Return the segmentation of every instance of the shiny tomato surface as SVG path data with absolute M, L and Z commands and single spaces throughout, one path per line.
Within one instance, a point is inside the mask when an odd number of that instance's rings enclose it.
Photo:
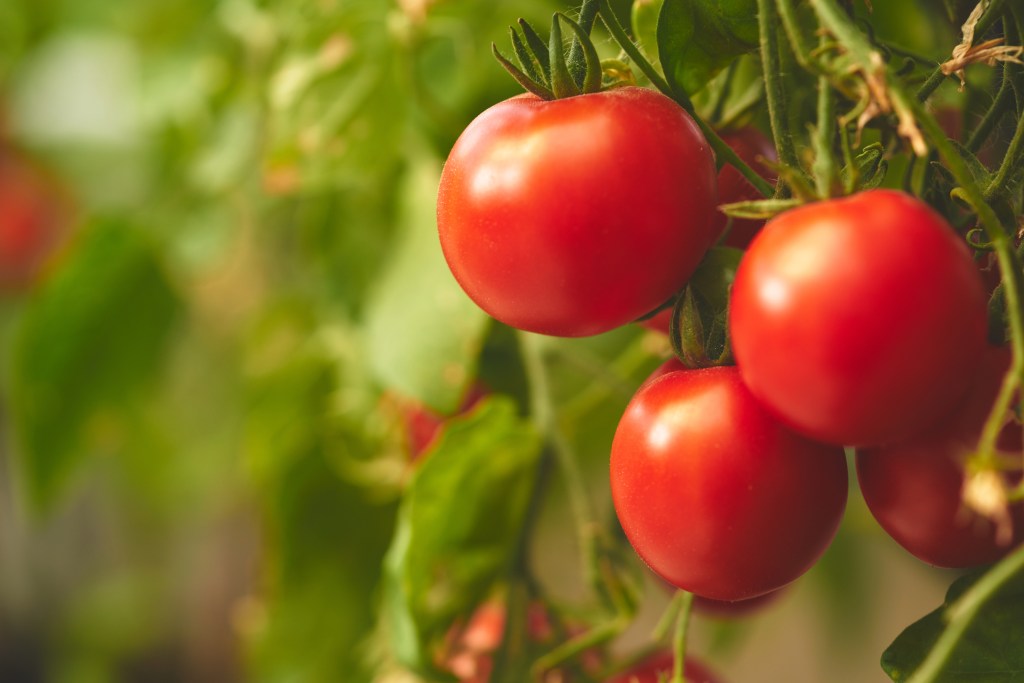
M 735 358 L 747 385 L 756 397 L 795 430 L 821 441 L 850 445 L 878 445 L 907 438 L 944 417 L 964 394 L 986 343 L 986 302 L 979 275 L 965 243 L 941 217 L 921 201 L 898 191 L 875 190 L 847 198 L 813 203 L 785 213 L 770 221 L 751 244 L 739 266 L 731 293 L 730 330 Z
M 840 521 L 847 497 L 847 469 L 843 449 L 812 442 L 790 431 L 763 409 L 743 384 L 735 366 L 670 372 L 640 387 L 620 421 L 612 445 L 610 471 L 612 497 L 620 523 L 637 553 L 657 574 L 674 585 L 707 598 L 730 601 L 753 598 L 786 585 L 806 571 L 828 547 Z
M 550 335 L 583 336 L 604 332 L 634 320 L 659 306 L 684 284 L 715 237 L 711 228 L 716 204 L 716 171 L 712 151 L 695 123 L 683 109 L 662 94 L 638 87 L 625 87 L 548 102 L 528 93 L 502 102 L 481 113 L 459 137 L 443 169 L 438 195 L 437 218 L 441 246 L 452 272 L 467 294 L 494 318 L 517 328 Z

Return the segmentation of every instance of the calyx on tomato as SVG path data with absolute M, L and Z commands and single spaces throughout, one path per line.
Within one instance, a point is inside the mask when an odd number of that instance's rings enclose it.
M 548 100 L 598 92 L 601 88 L 602 74 L 600 59 L 587 31 L 577 23 L 561 13 L 555 13 L 552 22 L 550 35 L 547 45 L 530 24 L 522 19 L 518 20 L 524 36 L 520 37 L 514 27 L 510 27 L 510 36 L 518 66 L 502 54 L 492 42 L 492 54 L 507 72 L 525 89 L 543 99 Z M 571 69 L 566 59 L 563 47 L 561 27 L 563 21 L 576 36 L 576 44 L 583 53 L 583 69 Z

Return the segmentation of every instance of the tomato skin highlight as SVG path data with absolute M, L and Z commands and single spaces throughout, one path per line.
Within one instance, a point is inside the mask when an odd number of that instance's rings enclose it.
M 791 427 L 810 438 L 832 443 L 864 447 L 904 440 L 944 417 L 964 394 L 986 343 L 986 303 L 979 275 L 966 246 L 944 219 L 919 200 L 898 191 L 876 190 L 846 198 L 807 205 L 773 218 L 753 241 L 739 266 L 731 295 L 730 328 L 735 358 L 745 381 L 754 395 Z
M 1006 544 L 997 543 L 995 524 L 962 506 L 961 495 L 964 482 L 963 460 L 977 444 L 984 423 L 1010 363 L 1010 351 L 1006 348 L 987 349 L 975 382 L 953 416 L 940 427 L 909 441 L 890 446 L 858 450 L 856 464 L 861 491 L 871 513 L 887 533 L 908 552 L 927 564 L 947 568 L 964 568 L 991 563 L 1001 558 L 1024 541 L 1024 502 L 1011 506 L 1012 540 Z M 1011 420 L 1003 427 L 998 445 L 1001 450 L 1019 455 L 1022 445 L 1020 425 Z M 1020 470 L 1010 474 L 1010 484 L 1020 481 Z
M 826 549 L 837 530 L 847 498 L 847 469 L 843 449 L 813 442 L 788 430 L 761 407 L 744 385 L 735 366 L 671 372 L 641 386 L 620 421 L 612 444 L 610 474 L 613 503 L 626 536 L 647 565 L 669 583 L 709 599 L 731 601 L 753 598 L 786 585 L 804 573 Z
M 481 113 L 459 137 L 444 167 L 438 193 L 437 219 L 441 246 L 453 274 L 468 295 L 491 316 L 516 328 L 550 335 L 583 336 L 601 333 L 635 320 L 664 302 L 685 283 L 714 239 L 711 226 L 716 200 L 714 156 L 698 127 L 683 109 L 660 93 L 637 87 L 625 87 L 548 102 L 528 94 L 506 100 Z

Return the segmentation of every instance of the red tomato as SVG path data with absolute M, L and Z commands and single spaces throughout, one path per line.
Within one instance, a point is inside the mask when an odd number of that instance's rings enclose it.
M 721 134 L 722 139 L 736 152 L 740 159 L 752 167 L 760 175 L 774 183 L 775 173 L 765 162 L 773 162 L 777 160 L 777 154 L 771 141 L 757 129 L 748 127 Z M 718 199 L 720 204 L 762 199 L 762 194 L 731 165 L 725 164 L 718 173 Z M 733 218 L 728 234 L 722 244 L 744 250 L 764 224 L 763 220 Z M 721 235 L 727 225 L 728 217 L 716 211 L 713 230 L 716 236 Z
M 743 384 L 735 366 L 671 372 L 640 387 L 619 423 L 612 445 L 610 471 L 612 497 L 620 523 L 635 550 L 651 569 L 675 586 L 712 599 L 732 601 L 756 597 L 787 584 L 807 570 L 828 546 L 842 517 L 847 493 L 847 467 L 842 449 L 812 442 L 787 430 L 760 406 Z
M 609 679 L 607 683 L 661 683 L 659 676 L 665 675 L 669 676 L 663 680 L 670 680 L 675 659 L 672 651 L 662 651 L 651 656 L 632 668 Z M 687 658 L 684 668 L 684 676 L 687 683 L 720 683 L 720 679 L 716 678 L 704 665 L 691 658 Z
M 750 391 L 791 427 L 814 439 L 846 445 L 877 445 L 909 437 L 947 414 L 964 394 L 986 343 L 986 302 L 978 272 L 964 243 L 944 220 L 922 202 L 899 191 L 875 190 L 847 198 L 810 204 L 781 215 L 769 222 L 751 245 L 739 266 L 731 294 L 730 327 L 734 355 Z
M 434 446 L 446 421 L 446 417 L 417 402 L 412 402 L 403 409 L 407 445 L 410 459 L 414 461 Z M 469 411 L 487 395 L 487 389 L 481 384 L 477 383 L 472 385 L 460 404 L 456 414 L 462 414 Z
M 442 657 L 442 666 L 456 676 L 461 683 L 489 683 L 493 666 L 493 654 L 501 645 L 506 623 L 506 608 L 503 602 L 491 601 L 478 605 L 465 626 L 453 628 L 448 635 L 448 642 Z M 545 649 L 551 647 L 556 636 L 547 608 L 540 601 L 528 604 L 526 616 L 526 633 L 530 642 L 542 645 Z M 602 667 L 602 658 L 598 650 L 588 650 L 580 655 L 579 661 L 585 670 L 592 673 Z M 552 676 L 552 680 L 570 681 L 565 672 L 560 671 Z M 582 631 L 570 624 L 568 630 L 571 636 Z
M 960 500 L 964 482 L 963 459 L 977 443 L 983 425 L 1010 362 L 1008 349 L 989 349 L 985 354 L 981 370 L 955 415 L 938 429 L 897 445 L 861 450 L 856 457 L 858 478 L 865 502 L 884 530 L 911 554 L 929 564 L 950 568 L 962 568 L 994 562 L 1024 541 L 1024 504 L 1012 505 L 1013 538 L 1009 544 L 997 543 L 995 524 L 964 508 Z M 1000 447 L 1019 456 L 1022 444 L 1020 424 L 1010 419 L 1000 435 Z M 1020 481 L 1020 470 L 1010 474 L 1013 482 Z
M 65 217 L 64 199 L 56 190 L 54 184 L 26 160 L 6 149 L 0 149 L 0 290 L 17 290 L 28 286 L 34 281 L 59 240 Z
M 470 297 L 493 317 L 516 328 L 552 335 L 581 336 L 597 334 L 632 321 L 660 305 L 685 283 L 713 240 L 711 221 L 716 203 L 715 166 L 709 145 L 687 113 L 665 96 L 644 88 L 627 87 L 546 102 L 528 93 L 499 103 L 479 115 L 459 137 L 444 167 L 439 187 L 437 215 L 441 246 L 453 274 Z

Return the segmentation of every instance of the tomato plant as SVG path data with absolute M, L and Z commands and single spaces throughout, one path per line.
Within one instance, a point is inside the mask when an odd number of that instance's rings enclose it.
M 999 536 L 1000 520 L 987 519 L 964 505 L 965 459 L 977 442 L 986 418 L 1010 362 L 1009 350 L 1001 348 L 986 350 L 980 369 L 965 398 L 957 408 L 953 416 L 939 427 L 899 444 L 860 450 L 856 459 L 858 480 L 867 505 L 882 527 L 906 550 L 923 561 L 941 567 L 961 568 L 990 563 L 1004 556 L 1024 540 L 1024 505 L 1019 503 L 1011 507 L 1006 518 L 1001 521 L 1005 535 Z M 1009 416 L 1001 431 L 999 446 L 1002 452 L 1013 455 L 1021 452 L 1021 427 L 1016 417 Z M 1014 483 L 1020 480 L 1021 463 L 1011 458 L 1008 471 L 994 474 L 1010 478 Z
M 612 445 L 610 471 L 612 495 L 619 521 L 635 550 L 652 569 L 670 583 L 704 597 L 732 601 L 753 598 L 786 585 L 806 571 L 828 546 L 841 518 L 846 501 L 847 477 L 843 450 L 811 442 L 789 431 L 761 408 L 743 384 L 736 368 L 716 368 L 671 372 L 643 386 L 629 404 L 617 428 Z
M 944 417 L 966 391 L 986 340 L 986 305 L 979 274 L 964 243 L 938 214 L 920 201 L 900 192 L 876 190 L 841 199 L 810 204 L 775 217 L 752 243 L 737 272 L 731 296 L 730 323 L 734 352 L 743 377 L 755 396 L 790 426 L 813 438 L 837 444 L 874 445 L 906 438 Z
M 682 286 L 714 239 L 711 223 L 716 198 L 714 158 L 701 132 L 683 109 L 660 93 L 633 87 L 622 87 L 548 102 L 528 93 L 497 104 L 479 115 L 459 137 L 445 164 L 438 193 L 437 221 L 442 249 L 454 275 L 470 297 L 495 318 L 517 328 L 552 335 L 589 336 L 623 325 L 654 309 Z
M 886 675 L 905 683 L 1003 680 L 1024 668 L 1024 456 L 1018 407 L 1024 373 L 1024 65 L 1024 5 L 1018 0 L 593 0 L 258 2 L 133 3 L 127 16 L 105 0 L 0 2 L 0 554 L 0 679 L 342 681 L 346 683 L 664 683 L 704 680 L 864 683 Z M 63 224 L 63 188 L 74 200 L 76 239 L 59 245 L 45 228 Z M 854 449 L 865 503 L 843 511 Z M 62 175 L 56 187 L 30 161 L 29 149 Z M 776 600 L 749 624 L 720 620 Z M 635 321 L 656 327 L 671 317 L 671 335 L 647 334 Z M 954 574 L 928 565 L 982 565 Z

